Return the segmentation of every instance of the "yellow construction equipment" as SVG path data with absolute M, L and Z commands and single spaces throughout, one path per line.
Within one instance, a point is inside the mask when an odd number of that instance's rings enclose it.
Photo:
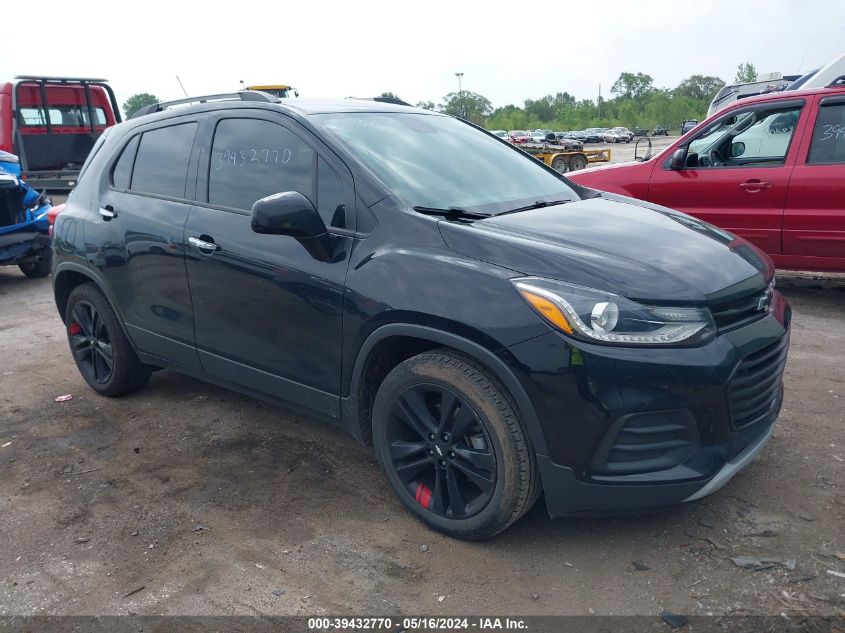
M 280 98 L 298 97 L 299 95 L 297 89 L 291 86 L 278 84 L 280 85 L 260 85 L 244 86 L 243 89 L 250 90 L 254 90 L 266 92 Z M 243 81 L 241 81 L 242 87 L 243 85 Z

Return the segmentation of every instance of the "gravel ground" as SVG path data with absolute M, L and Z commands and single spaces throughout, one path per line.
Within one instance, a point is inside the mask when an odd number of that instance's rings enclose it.
M 382 478 L 372 453 L 335 429 L 255 400 L 166 371 L 157 373 L 143 392 L 116 401 L 99 397 L 85 386 L 71 359 L 47 280 L 28 280 L 11 268 L 0 269 L 0 556 L 0 614 L 457 614 L 656 614 L 663 609 L 687 613 L 840 613 L 845 607 L 845 534 L 843 530 L 845 424 L 845 276 L 782 275 L 779 285 L 793 303 L 795 316 L 784 409 L 773 439 L 756 461 L 720 492 L 700 502 L 652 514 L 616 518 L 548 520 L 542 502 L 507 532 L 485 543 L 463 543 L 432 533 L 404 512 Z M 739 556 L 770 557 L 789 562 L 758 571 L 741 570 L 730 559 Z M 73 394 L 70 402 L 56 403 L 55 396 Z

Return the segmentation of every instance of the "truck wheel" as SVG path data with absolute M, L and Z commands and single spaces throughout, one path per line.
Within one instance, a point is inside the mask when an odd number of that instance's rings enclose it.
M 578 154 L 570 158 L 569 163 L 569 168 L 571 171 L 575 171 L 583 169 L 587 166 L 588 162 L 587 157 L 583 154 Z
M 565 156 L 558 156 L 553 159 L 551 166 L 554 170 L 560 173 L 566 173 L 569 169 L 569 164 Z
M 502 531 L 522 516 L 538 498 L 540 490 L 536 458 L 508 393 L 488 371 L 470 359 L 451 350 L 442 349 L 424 353 L 406 360 L 391 371 L 380 386 L 373 409 L 373 439 L 378 459 L 393 490 L 413 515 L 433 529 L 459 539 L 476 540 L 490 537 Z
M 113 397 L 130 394 L 142 388 L 149 380 L 151 373 L 149 368 L 141 363 L 121 327 L 117 317 L 107 299 L 95 285 L 87 283 L 76 287 L 69 296 L 65 314 L 67 336 L 74 360 L 82 376 L 90 387 L 102 395 Z
M 37 261 L 23 263 L 18 265 L 19 269 L 29 278 L 40 278 L 48 276 L 51 272 L 52 260 L 52 251 L 49 249 L 45 249 Z

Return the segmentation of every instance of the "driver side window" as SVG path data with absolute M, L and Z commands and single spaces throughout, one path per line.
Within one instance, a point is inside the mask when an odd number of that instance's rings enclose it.
M 709 126 L 695 139 L 689 143 L 685 167 L 703 169 L 748 166 L 776 166 L 783 165 L 801 112 L 801 105 L 785 108 L 757 109 L 732 113 L 718 120 Z

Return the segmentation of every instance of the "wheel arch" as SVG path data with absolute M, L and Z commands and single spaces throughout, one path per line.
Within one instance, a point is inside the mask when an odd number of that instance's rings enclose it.
M 52 274 L 52 281 L 55 301 L 61 320 L 65 322 L 67 302 L 73 290 L 80 285 L 86 283 L 93 283 L 105 297 L 118 317 L 118 321 L 123 332 L 132 347 L 137 353 L 137 349 L 125 325 L 122 313 L 119 308 L 114 295 L 108 287 L 90 268 L 75 262 L 66 261 L 57 265 Z
M 344 399 L 344 417 L 348 417 L 350 429 L 359 440 L 366 444 L 371 444 L 371 425 L 372 405 L 381 382 L 394 367 L 408 358 L 428 350 L 443 347 L 450 348 L 468 357 L 492 373 L 512 397 L 518 409 L 518 414 L 536 454 L 548 454 L 547 446 L 544 433 L 531 400 L 510 367 L 496 354 L 478 343 L 456 334 L 427 326 L 407 323 L 394 323 L 381 326 L 370 334 L 359 349 L 352 372 L 349 397 Z

